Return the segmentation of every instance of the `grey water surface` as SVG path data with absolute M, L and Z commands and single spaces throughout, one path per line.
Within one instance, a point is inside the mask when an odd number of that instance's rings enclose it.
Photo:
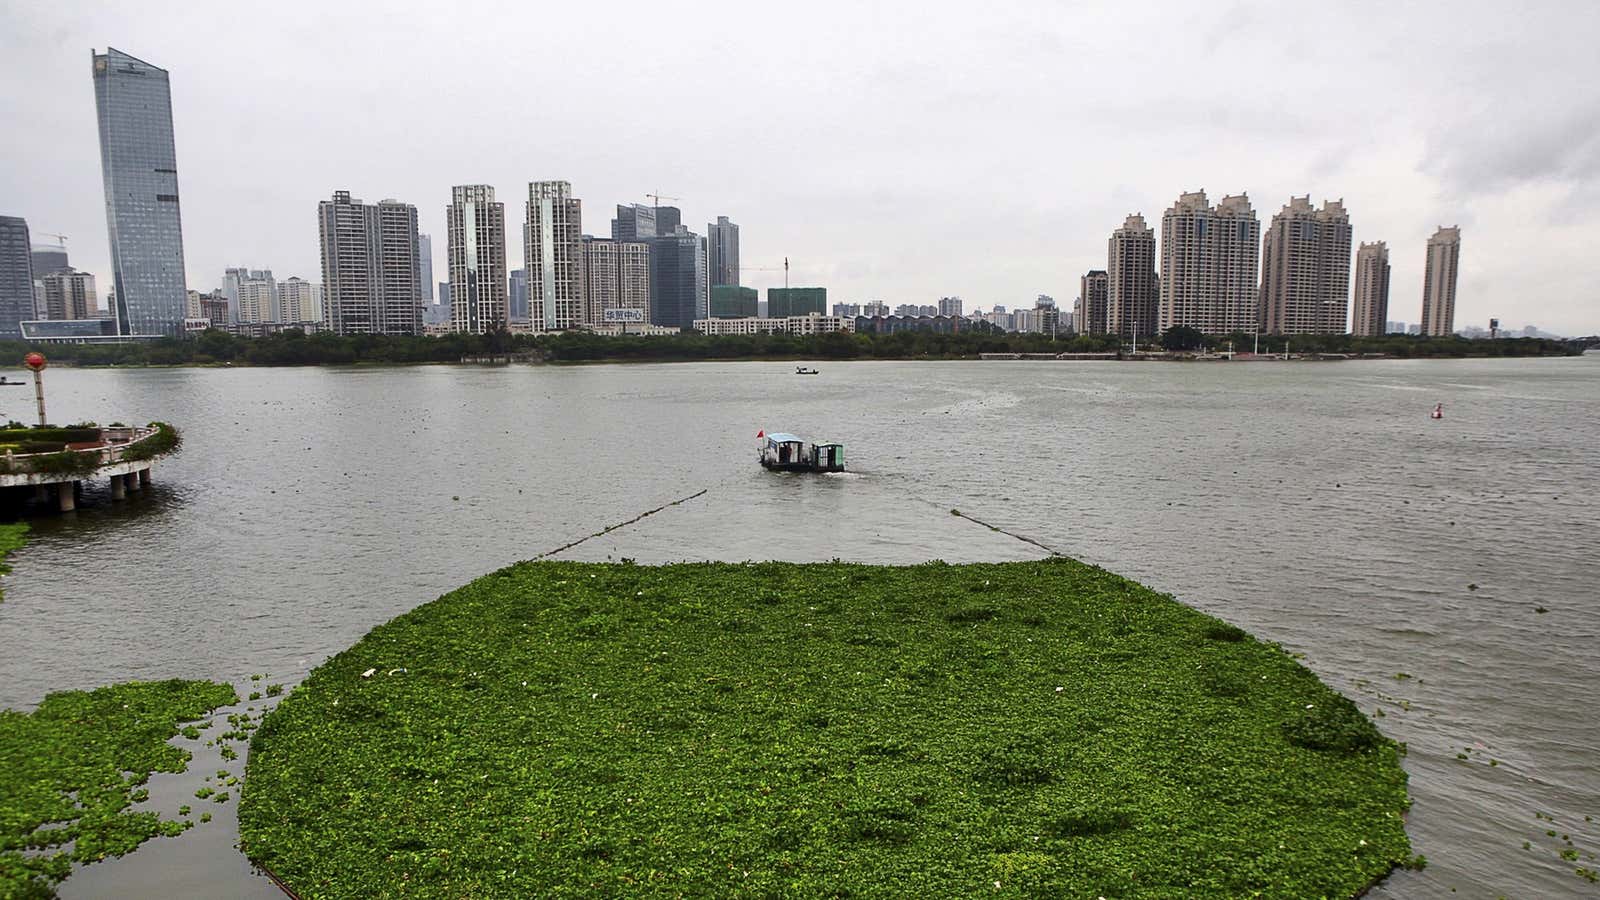
M 1425 871 L 1397 873 L 1371 897 L 1600 897 L 1574 868 L 1600 868 L 1600 770 L 1600 357 L 1570 359 L 1292 363 L 820 362 L 821 376 L 794 377 L 792 363 L 393 368 L 48 370 L 46 378 L 53 421 L 172 421 L 185 432 L 183 453 L 157 466 L 153 489 L 120 504 L 94 484 L 77 513 L 36 519 L 31 544 L 15 554 L 0 606 L 0 706 L 29 709 L 50 691 L 170 677 L 292 683 L 374 626 L 475 577 L 704 489 L 706 494 L 559 554 L 572 559 L 851 560 L 898 563 L 1038 558 L 1042 550 L 950 514 L 951 508 L 1146 583 L 1285 646 L 1409 747 L 1414 849 L 1429 859 Z M 63 897 L 275 897 L 275 889 L 236 853 L 232 804 L 208 804 L 216 821 L 73 875 Z M 850 473 L 816 477 L 768 474 L 754 464 L 755 433 L 765 427 L 846 443 Z M 153 802 L 170 814 L 219 763 L 200 746 L 190 774 L 155 778 Z M 30 396 L 0 393 L 0 416 L 27 419 Z M 1564 834 L 1581 856 L 1561 861 Z

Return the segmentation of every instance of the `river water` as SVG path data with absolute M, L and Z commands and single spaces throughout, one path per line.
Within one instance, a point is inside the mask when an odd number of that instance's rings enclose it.
M 53 421 L 169 420 L 185 430 L 184 452 L 156 468 L 154 489 L 120 504 L 96 484 L 76 514 L 37 519 L 31 544 L 15 555 L 0 611 L 0 705 L 28 709 L 50 691 L 135 679 L 215 677 L 248 689 L 252 672 L 288 684 L 380 623 L 479 575 L 705 489 L 705 494 L 560 554 L 575 559 L 997 560 L 1035 558 L 1041 550 L 950 514 L 951 508 L 1127 575 L 1284 645 L 1409 745 L 1410 833 L 1428 868 L 1395 874 L 1373 897 L 1600 897 L 1574 867 L 1600 868 L 1600 812 L 1600 624 L 1600 357 L 1574 359 L 1210 364 L 1004 362 L 820 363 L 821 376 L 796 378 L 789 363 L 463 368 L 49 370 L 46 381 Z M 74 874 L 63 897 L 276 896 L 235 851 L 231 802 L 211 824 Z M 753 437 L 763 427 L 845 442 L 851 473 L 819 477 L 772 475 L 755 466 Z M 152 782 L 169 812 L 199 784 L 193 773 Z M 0 415 L 26 419 L 31 396 L 0 396 Z M 1579 861 L 1560 860 L 1566 834 Z M 190 771 L 216 768 L 203 753 Z

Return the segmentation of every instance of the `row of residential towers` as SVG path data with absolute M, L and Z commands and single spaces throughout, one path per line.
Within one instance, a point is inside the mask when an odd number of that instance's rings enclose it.
M 505 210 L 491 185 L 456 185 L 447 212 L 448 291 L 451 331 L 480 333 L 510 324 L 510 282 L 525 283 L 532 331 L 557 331 L 623 321 L 682 328 L 707 315 L 711 287 L 739 284 L 739 227 L 724 216 L 708 227 L 709 240 L 684 228 L 677 207 L 618 206 L 609 239 L 583 234 L 582 204 L 566 181 L 530 182 L 523 231 L 524 270 L 507 272 Z M 415 206 L 388 199 L 370 206 L 340 190 L 318 206 L 328 328 L 339 333 L 418 333 L 422 324 L 422 298 L 429 296 L 424 236 L 417 235 Z
M 1106 270 L 1092 270 L 1081 277 L 1075 320 L 1085 332 L 1149 336 L 1179 325 L 1213 335 L 1237 333 L 1383 335 L 1388 311 L 1389 277 L 1388 247 L 1383 241 L 1361 244 L 1356 255 L 1354 318 L 1350 318 L 1352 226 L 1342 201 L 1328 201 L 1318 210 L 1307 197 L 1294 197 L 1275 215 L 1264 236 L 1247 195 L 1226 196 L 1213 207 L 1203 191 L 1182 194 L 1163 215 L 1158 253 L 1155 231 L 1136 213 L 1110 234 Z M 1428 241 L 1421 332 L 1438 337 L 1452 333 L 1460 228 L 1442 228 Z

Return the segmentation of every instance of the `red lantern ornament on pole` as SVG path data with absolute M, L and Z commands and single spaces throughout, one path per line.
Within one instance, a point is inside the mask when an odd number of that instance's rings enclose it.
M 23 358 L 24 365 L 32 371 L 35 385 L 39 425 L 43 426 L 47 424 L 44 394 L 42 384 L 42 371 L 47 367 L 47 360 L 43 354 L 36 352 L 30 352 Z

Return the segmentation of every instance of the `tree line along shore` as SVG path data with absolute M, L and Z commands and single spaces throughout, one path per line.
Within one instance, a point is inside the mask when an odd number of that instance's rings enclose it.
M 579 332 L 537 335 L 501 333 L 405 336 L 306 334 L 296 330 L 250 339 L 211 329 L 192 338 L 113 344 L 59 344 L 42 347 L 15 341 L 0 341 L 0 358 L 18 358 L 35 349 L 47 353 L 52 363 L 85 366 L 131 366 L 244 365 L 267 366 L 446 363 L 485 357 L 506 357 L 554 363 L 600 361 L 698 361 L 765 359 L 975 359 L 985 353 L 1117 353 L 1127 348 L 1116 335 L 1051 336 L 1037 333 L 939 333 L 919 331 L 888 334 L 857 334 L 710 336 L 695 333 L 667 336 L 605 336 Z M 1459 337 L 1316 335 L 1261 335 L 1203 336 L 1176 328 L 1140 349 L 1227 351 L 1230 341 L 1237 352 L 1350 354 L 1408 358 L 1519 357 L 1580 355 L 1585 343 L 1536 338 L 1470 339 Z

